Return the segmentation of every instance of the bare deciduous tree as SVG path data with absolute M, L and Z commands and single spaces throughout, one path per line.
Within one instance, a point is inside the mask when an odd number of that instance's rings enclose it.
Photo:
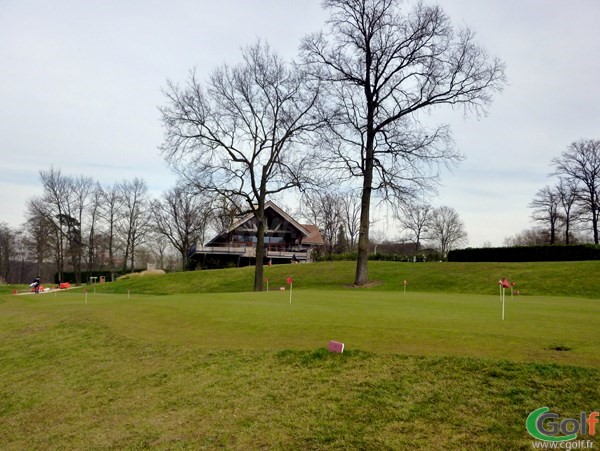
M 566 245 L 570 245 L 572 234 L 572 225 L 578 216 L 576 208 L 577 194 L 577 187 L 575 182 L 571 180 L 560 179 L 557 189 L 561 211 L 561 217 L 564 229 L 564 241 Z
M 40 203 L 39 199 L 28 201 L 26 212 L 26 220 L 23 227 L 24 233 L 22 243 L 28 258 L 36 262 L 36 273 L 41 274 L 42 265 L 48 258 L 52 257 L 53 251 L 56 262 L 56 241 L 58 237 L 58 232 L 55 227 L 54 222 L 49 220 L 45 214 L 39 214 L 45 208 Z
M 549 186 L 546 186 L 537 192 L 532 201 L 530 202 L 529 207 L 533 209 L 532 215 L 532 219 L 543 224 L 544 227 L 547 227 L 549 239 L 549 244 L 553 245 L 556 241 L 557 227 L 559 220 L 559 213 L 560 197 L 557 189 Z
M 325 254 L 330 255 L 334 252 L 338 239 L 340 228 L 343 224 L 342 213 L 342 198 L 338 193 L 324 191 L 326 192 L 315 191 L 317 192 L 306 193 L 303 198 L 302 216 L 309 221 L 316 225 L 319 229 L 323 239 L 325 247 Z
M 217 234 L 229 229 L 243 214 L 242 208 L 239 206 L 243 204 L 243 200 L 235 197 L 230 197 L 218 196 L 217 199 L 213 200 L 213 204 L 212 227 Z
M 455 246 L 467 243 L 467 235 L 464 224 L 456 210 L 450 207 L 443 206 L 433 209 L 431 216 L 428 239 L 436 243 L 443 258 L 447 257 L 449 251 L 453 249 Z
M 347 237 L 347 243 L 350 251 L 354 251 L 356 247 L 360 224 L 360 197 L 351 191 L 349 191 L 342 195 L 341 205 L 342 220 Z
M 124 181 L 119 184 L 119 195 L 122 200 L 123 215 L 118 227 L 121 236 L 124 243 L 123 270 L 126 270 L 128 263 L 131 270 L 135 270 L 135 257 L 136 247 L 142 244 L 149 230 L 150 216 L 148 209 L 147 186 L 144 180 L 136 177 L 133 181 Z
M 65 258 L 69 257 L 75 276 L 76 284 L 81 284 L 81 264 L 83 249 L 82 230 L 81 230 L 84 213 L 91 188 L 94 183 L 92 179 L 82 176 L 77 178 L 63 175 L 60 170 L 52 168 L 47 171 L 40 171 L 40 178 L 43 188 L 43 193 L 40 198 L 32 199 L 29 203 L 28 208 L 31 216 L 43 217 L 52 228 L 53 239 L 58 276 L 58 280 L 62 281 L 65 264 Z
M 500 90 L 504 83 L 504 64 L 498 60 L 489 58 L 485 51 L 475 43 L 474 33 L 467 29 L 454 30 L 448 17 L 439 6 L 426 6 L 419 2 L 412 10 L 401 11 L 399 0 L 325 0 L 323 4 L 332 12 L 327 31 L 311 35 L 304 39 L 302 46 L 304 63 L 314 69 L 314 74 L 327 83 L 330 104 L 337 115 L 330 123 L 328 145 L 333 169 L 343 170 L 348 177 L 358 177 L 362 182 L 361 216 L 355 284 L 360 286 L 368 282 L 367 264 L 371 197 L 375 192 L 386 198 L 404 198 L 412 196 L 415 191 L 430 188 L 437 178 L 439 165 L 453 164 L 461 157 L 451 146 L 448 127 L 440 126 L 427 130 L 421 126 L 416 114 L 438 105 L 463 106 L 466 110 L 480 112 L 491 102 L 493 93 Z
M 108 265 L 111 272 L 111 280 L 115 281 L 116 259 L 117 226 L 120 221 L 123 214 L 123 199 L 120 192 L 119 185 L 116 183 L 111 186 L 103 188 L 101 196 L 101 202 L 100 217 L 103 221 L 106 228 L 105 234 L 106 236 L 106 244 L 108 252 Z
M 69 178 L 63 175 L 60 170 L 55 170 L 52 166 L 49 171 L 40 171 L 40 179 L 42 183 L 43 193 L 40 198 L 32 199 L 29 203 L 28 207 L 32 215 L 42 217 L 51 225 L 54 245 L 54 252 L 58 278 L 59 282 L 63 281 L 63 277 L 65 262 L 65 254 L 67 247 L 67 238 L 69 231 L 69 215 L 70 183 Z
M 397 216 L 400 223 L 409 234 L 409 238 L 415 245 L 415 255 L 419 252 L 422 238 L 427 235 L 432 218 L 432 214 L 433 206 L 426 204 L 422 204 L 410 201 L 403 205 Z
M 600 187 L 600 140 L 582 140 L 572 143 L 567 150 L 562 153 L 561 156 L 552 160 L 553 165 L 555 169 L 554 174 L 566 179 L 570 179 L 578 185 L 578 202 L 582 207 L 582 212 L 589 217 L 592 227 L 594 243 L 599 245 Z
M 83 256 L 85 245 L 83 241 L 84 213 L 87 213 L 88 205 L 96 183 L 92 178 L 83 176 L 70 178 L 70 189 L 72 194 L 70 208 L 70 215 L 74 220 L 75 226 L 71 228 L 70 235 L 70 248 L 71 260 L 77 285 L 81 284 L 81 273 Z
M 97 252 L 98 241 L 97 240 L 99 233 L 98 226 L 100 218 L 100 214 L 103 192 L 101 185 L 96 182 L 90 192 L 87 216 L 85 221 L 87 225 L 87 270 L 89 274 L 95 267 Z
M 181 187 L 175 187 L 164 193 L 162 199 L 153 201 L 151 210 L 154 220 L 155 231 L 169 242 L 180 253 L 182 269 L 185 270 L 189 268 L 190 249 L 192 245 L 203 242 L 206 230 L 212 218 L 212 207 L 209 199 L 187 191 Z
M 201 192 L 215 193 L 230 199 L 243 198 L 246 211 L 253 212 L 257 222 L 257 239 L 254 290 L 261 291 L 263 284 L 265 204 L 269 196 L 298 187 L 309 181 L 314 170 L 314 159 L 305 152 L 298 151 L 308 133 L 321 126 L 322 119 L 317 109 L 319 85 L 311 82 L 300 69 L 284 62 L 266 45 L 260 42 L 242 51 L 243 62 L 233 68 L 226 65 L 214 71 L 205 85 L 201 85 L 193 74 L 184 89 L 170 82 L 167 89 L 168 106 L 161 108 L 165 139 L 162 149 L 167 160 L 185 181 Z
M 539 246 L 543 245 L 546 241 L 546 236 L 541 230 L 537 229 L 527 229 L 515 235 L 504 239 L 504 246 L 508 247 L 525 246 Z
M 0 283 L 8 283 L 9 277 L 11 270 L 11 260 L 15 254 L 14 244 L 15 238 L 15 232 L 5 223 L 0 223 Z

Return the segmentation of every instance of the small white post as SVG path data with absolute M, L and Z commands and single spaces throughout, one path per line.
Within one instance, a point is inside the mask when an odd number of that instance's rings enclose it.
M 290 300 L 289 302 L 291 305 L 292 301 L 292 285 L 294 284 L 290 283 Z
M 86 288 L 85 290 L 85 302 L 87 305 L 88 297 L 88 292 Z

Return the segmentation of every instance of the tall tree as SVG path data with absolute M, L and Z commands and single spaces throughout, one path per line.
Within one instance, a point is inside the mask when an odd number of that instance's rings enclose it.
M 181 187 L 175 187 L 163 194 L 162 199 L 153 201 L 151 209 L 154 221 L 155 232 L 164 238 L 180 253 L 182 270 L 189 269 L 191 245 L 203 243 L 206 230 L 212 218 L 212 205 L 209 199 L 190 192 Z
M 474 33 L 467 29 L 455 31 L 446 15 L 439 6 L 426 6 L 421 3 L 406 11 L 400 10 L 400 0 L 324 0 L 323 5 L 332 11 L 327 31 L 311 35 L 304 39 L 302 46 L 304 63 L 314 69 L 315 76 L 326 82 L 332 107 L 338 115 L 330 124 L 330 164 L 335 168 L 345 171 L 349 177 L 358 177 L 362 182 L 361 213 L 355 286 L 368 283 L 368 267 L 369 219 L 372 193 L 378 193 L 385 198 L 406 198 L 419 189 L 430 188 L 437 178 L 439 165 L 454 163 L 461 157 L 450 145 L 449 129 L 444 125 L 428 130 L 422 128 L 416 114 L 439 105 L 462 106 L 468 111 L 480 112 L 491 102 L 493 93 L 500 90 L 504 83 L 504 64 L 496 59 L 490 59 L 484 50 L 475 43 Z
M 11 274 L 11 260 L 15 253 L 14 245 L 15 237 L 15 232 L 5 223 L 0 223 L 0 283 L 8 283 L 10 272 Z
M 74 224 L 70 215 L 70 205 L 72 193 L 71 188 L 71 178 L 62 174 L 60 170 L 57 170 L 52 167 L 47 171 L 40 171 L 40 179 L 42 183 L 43 193 L 40 198 L 32 199 L 29 203 L 28 208 L 32 215 L 37 215 L 43 217 L 52 228 L 54 250 L 58 279 L 59 282 L 63 281 L 63 275 L 65 267 L 65 258 L 69 243 L 69 236 L 71 228 Z
M 108 265 L 111 272 L 111 281 L 115 280 L 116 261 L 117 233 L 118 225 L 123 215 L 123 198 L 121 194 L 120 185 L 116 183 L 111 186 L 103 188 L 101 196 L 102 202 L 100 212 L 100 217 L 103 221 L 106 228 L 106 239 L 108 251 Z
M 528 206 L 533 209 L 531 218 L 536 221 L 542 223 L 543 226 L 547 228 L 549 239 L 549 244 L 552 245 L 556 242 L 557 227 L 559 220 L 559 213 L 560 197 L 558 191 L 555 187 L 546 186 L 538 191 Z
M 566 245 L 569 245 L 571 241 L 572 229 L 572 225 L 577 216 L 576 206 L 577 196 L 577 186 L 575 181 L 571 180 L 560 179 L 560 181 L 557 187 L 557 192 L 559 199 L 559 206 L 561 211 L 560 215 L 563 223 L 564 231 L 564 241 Z
M 431 218 L 428 238 L 437 244 L 439 250 L 445 259 L 449 251 L 456 246 L 467 243 L 467 233 L 464 224 L 457 211 L 450 207 L 443 206 L 434 209 L 431 214 Z
M 119 195 L 122 200 L 123 213 L 118 228 L 124 244 L 124 250 L 122 270 L 126 270 L 128 263 L 131 270 L 135 270 L 135 255 L 136 247 L 142 244 L 150 228 L 149 226 L 151 217 L 148 208 L 147 186 L 144 180 L 136 177 L 131 181 L 126 180 L 119 184 Z
M 577 183 L 579 192 L 578 199 L 583 208 L 584 213 L 588 216 L 592 226 L 593 239 L 595 244 L 599 244 L 600 186 L 600 140 L 587 139 L 578 141 L 571 144 L 559 157 L 552 160 L 554 168 L 554 174 L 566 179 L 570 179 Z
M 360 224 L 360 197 L 351 191 L 349 191 L 342 195 L 341 207 L 342 221 L 347 237 L 347 243 L 350 251 L 354 251 L 356 247 Z
M 100 234 L 98 226 L 100 219 L 100 214 L 103 192 L 101 185 L 99 183 L 95 183 L 90 193 L 88 208 L 87 223 L 87 270 L 89 274 L 95 268 L 96 258 L 98 250 L 98 245 L 101 240 L 98 239 Z
M 29 259 L 35 261 L 37 274 L 41 274 L 42 265 L 48 258 L 52 257 L 53 251 L 56 251 L 56 242 L 57 232 L 52 221 L 48 220 L 47 216 L 38 213 L 44 208 L 40 205 L 37 205 L 35 199 L 28 203 L 26 211 L 26 220 L 23 226 L 24 235 L 22 242 L 26 253 Z
M 303 210 L 302 215 L 318 227 L 323 238 L 325 247 L 325 253 L 330 256 L 336 248 L 339 233 L 342 226 L 342 197 L 338 193 L 323 191 L 317 191 L 308 193 L 303 196 Z
M 415 255 L 419 252 L 422 238 L 427 235 L 429 228 L 431 224 L 433 207 L 427 204 L 422 204 L 410 201 L 405 203 L 399 212 L 398 219 L 404 230 L 408 231 L 410 239 L 412 240 L 415 245 Z
M 315 161 L 305 152 L 298 151 L 309 133 L 323 123 L 317 108 L 319 89 L 298 67 L 289 65 L 272 52 L 268 45 L 260 42 L 242 51 L 243 62 L 235 67 L 224 66 L 214 71 L 205 85 L 201 85 L 193 74 L 184 89 L 170 82 L 167 90 L 168 106 L 161 108 L 166 140 L 162 147 L 165 157 L 176 171 L 200 192 L 216 193 L 229 199 L 242 198 L 246 210 L 253 213 L 257 222 L 257 239 L 254 290 L 261 291 L 263 284 L 265 213 L 265 204 L 269 196 L 298 187 L 310 180 Z
M 61 239 L 60 231 L 49 212 L 49 207 L 39 198 L 33 198 L 28 201 L 26 207 L 23 243 L 25 250 L 28 259 L 35 261 L 39 272 L 44 261 L 51 258 L 55 265 L 55 269 L 60 280 L 62 274 L 61 269 L 62 254 L 60 254 L 59 244 Z
M 80 176 L 71 179 L 70 183 L 72 204 L 70 206 L 70 213 L 78 227 L 72 228 L 71 233 L 70 246 L 71 258 L 76 281 L 78 285 L 81 283 L 81 277 L 82 263 L 85 246 L 83 235 L 84 220 L 86 220 L 88 205 L 94 190 L 95 182 L 91 177 Z

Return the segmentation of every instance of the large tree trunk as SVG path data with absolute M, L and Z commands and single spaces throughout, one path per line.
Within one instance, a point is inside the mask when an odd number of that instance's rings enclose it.
M 359 230 L 358 253 L 354 286 L 365 286 L 368 282 L 368 252 L 369 236 L 370 214 L 370 205 L 372 188 L 373 172 L 373 138 L 368 135 L 366 146 L 365 171 L 363 181 L 363 185 L 361 201 L 361 213 Z
M 598 213 L 598 209 L 595 204 L 597 203 L 597 199 L 593 197 L 592 214 L 592 221 L 594 240 L 594 244 L 598 245 L 599 243 L 598 219 L 599 214 Z
M 254 282 L 254 291 L 262 291 L 263 289 L 264 262 L 265 252 L 264 240 L 265 232 L 265 221 L 264 208 L 265 200 L 260 198 L 257 213 L 257 232 L 256 255 L 255 277 Z

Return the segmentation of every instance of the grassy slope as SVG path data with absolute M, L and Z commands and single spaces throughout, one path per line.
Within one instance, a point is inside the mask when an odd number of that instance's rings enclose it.
M 594 298 L 600 298 L 600 261 L 572 262 L 512 263 L 407 263 L 370 261 L 369 266 L 370 279 L 376 283 L 370 289 L 380 291 L 401 291 L 406 279 L 408 291 L 427 292 L 494 294 L 498 292 L 497 280 L 504 277 L 517 283 L 517 288 L 524 295 L 568 296 Z M 252 290 L 254 267 L 220 270 L 200 271 L 134 278 L 97 287 L 97 291 L 126 293 L 128 289 L 135 293 L 164 294 L 207 292 L 240 292 Z M 288 276 L 293 276 L 294 288 L 334 289 L 349 288 L 354 280 L 355 262 L 327 262 L 322 263 L 295 265 L 281 265 L 265 268 L 265 277 L 269 278 L 271 288 L 283 287 Z

